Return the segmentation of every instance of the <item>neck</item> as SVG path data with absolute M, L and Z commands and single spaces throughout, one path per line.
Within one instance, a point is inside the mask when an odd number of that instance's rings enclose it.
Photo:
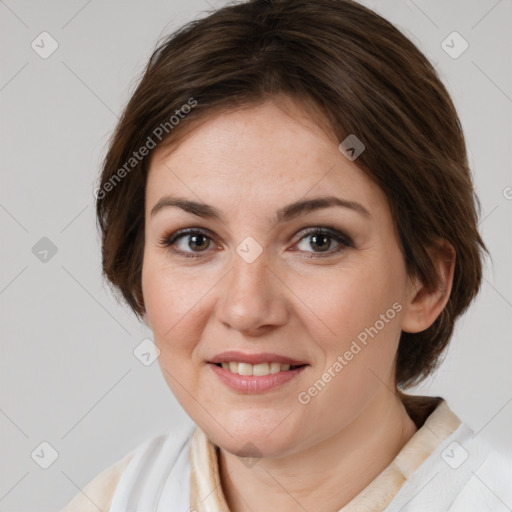
M 385 393 L 375 398 L 360 416 L 344 429 L 333 436 L 303 451 L 276 459 L 262 458 L 254 466 L 248 467 L 235 455 L 220 448 L 219 470 L 222 487 L 230 512 L 257 512 L 267 510 L 279 510 L 283 512 L 301 512 L 305 510 L 326 511 L 339 510 L 347 504 L 386 468 L 418 429 L 409 416 L 398 395 L 394 395 L 384 388 Z

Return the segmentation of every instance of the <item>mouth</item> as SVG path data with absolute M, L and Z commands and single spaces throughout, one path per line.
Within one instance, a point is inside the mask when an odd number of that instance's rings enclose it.
M 303 361 L 272 353 L 246 354 L 235 351 L 229 351 L 218 355 L 211 360 L 207 361 L 207 365 L 223 384 L 232 390 L 242 393 L 262 393 L 276 388 L 295 379 L 310 365 Z
M 232 373 L 244 376 L 264 376 L 281 372 L 292 371 L 298 368 L 309 365 L 304 361 L 296 359 L 283 355 L 269 352 L 254 354 L 231 350 L 220 353 L 208 362 L 224 369 Z
M 287 363 L 283 364 L 278 362 L 265 362 L 257 364 L 253 364 L 236 361 L 228 361 L 220 363 L 211 363 L 218 367 L 228 371 L 231 373 L 243 376 L 257 376 L 261 377 L 282 372 L 291 371 L 307 366 L 307 364 L 292 365 Z

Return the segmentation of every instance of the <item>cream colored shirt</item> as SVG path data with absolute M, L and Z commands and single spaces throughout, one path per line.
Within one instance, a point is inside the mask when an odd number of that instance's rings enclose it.
M 461 422 L 443 399 L 424 397 L 406 397 L 406 408 L 417 425 L 423 423 L 417 431 L 388 466 L 365 488 L 337 512 L 381 512 L 386 508 L 403 484 L 442 441 L 455 431 Z M 196 429 L 191 446 L 191 507 L 199 512 L 229 511 L 219 480 L 218 455 L 216 446 L 210 442 L 201 429 Z M 433 409 L 427 419 L 423 416 Z M 197 471 L 205 461 L 202 471 Z

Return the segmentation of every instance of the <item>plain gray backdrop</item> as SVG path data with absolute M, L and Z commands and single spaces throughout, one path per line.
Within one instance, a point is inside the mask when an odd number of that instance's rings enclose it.
M 190 20 L 225 2 L 210 0 L 154 0 L 150 1 L 90 0 L 46 1 L 0 0 L 0 94 L 1 116 L 0 260 L 1 362 L 0 444 L 1 450 L 0 507 L 1 511 L 58 510 L 98 473 L 150 437 L 191 423 L 166 385 L 156 361 L 148 367 L 135 357 L 134 349 L 152 334 L 138 322 L 126 306 L 118 304 L 101 278 L 99 237 L 95 227 L 93 190 L 108 139 L 158 39 Z M 436 67 L 453 98 L 465 130 L 471 167 L 482 208 L 480 228 L 495 263 L 487 263 L 481 294 L 458 324 L 446 358 L 438 373 L 416 389 L 414 393 L 443 396 L 461 419 L 500 450 L 512 451 L 512 339 L 510 321 L 512 314 L 512 159 L 511 155 L 512 113 L 512 1 L 376 0 L 362 2 L 393 22 L 423 50 Z

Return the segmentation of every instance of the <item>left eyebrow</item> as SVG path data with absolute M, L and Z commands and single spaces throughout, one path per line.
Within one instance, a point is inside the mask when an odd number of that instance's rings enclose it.
M 287 222 L 299 216 L 312 211 L 336 206 L 350 209 L 370 219 L 372 216 L 368 210 L 360 203 L 332 196 L 324 196 L 305 200 L 301 200 L 290 204 L 278 210 L 276 213 L 274 222 L 276 223 Z
M 336 206 L 350 209 L 370 219 L 372 216 L 368 210 L 360 203 L 332 196 L 323 196 L 306 200 L 300 200 L 285 206 L 276 211 L 273 221 L 274 224 L 286 222 L 312 211 Z M 199 217 L 216 219 L 225 222 L 225 218 L 221 211 L 214 207 L 205 203 L 190 200 L 186 198 L 167 196 L 160 199 L 151 210 L 150 216 L 154 216 L 159 211 L 167 207 L 177 207 L 187 212 Z

